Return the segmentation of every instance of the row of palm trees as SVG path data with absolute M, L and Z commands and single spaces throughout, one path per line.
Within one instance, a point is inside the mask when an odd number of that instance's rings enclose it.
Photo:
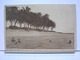
M 14 6 L 12 7 L 6 7 L 6 21 L 9 21 L 10 22 L 10 26 L 9 27 L 17 27 L 17 24 L 19 24 L 19 28 L 32 29 L 38 30 L 42 30 L 45 31 L 43 30 L 51 31 L 49 30 L 53 31 L 53 27 L 54 29 L 56 25 L 55 26 L 55 22 L 49 19 L 49 15 L 48 14 L 42 15 L 42 13 L 40 12 L 36 12 L 38 13 L 31 12 L 31 8 L 28 7 L 28 6 L 24 8 L 23 6 L 22 9 L 18 9 L 18 7 Z M 13 25 L 14 22 L 14 26 Z

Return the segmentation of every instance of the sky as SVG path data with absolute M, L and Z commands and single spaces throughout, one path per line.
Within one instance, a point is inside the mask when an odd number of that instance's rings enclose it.
M 76 19 L 76 15 L 75 11 L 76 13 L 76 8 L 74 4 L 40 4 L 42 5 L 38 4 L 30 4 L 32 5 L 28 4 L 30 5 L 18 5 L 17 8 L 18 6 L 20 10 L 22 7 L 26 7 L 26 6 L 30 7 L 32 12 L 40 12 L 43 14 L 41 15 L 48 14 L 49 14 L 49 18 L 56 23 L 56 28 L 54 28 L 54 31 L 66 33 L 74 33 L 75 31 L 75 23 Z

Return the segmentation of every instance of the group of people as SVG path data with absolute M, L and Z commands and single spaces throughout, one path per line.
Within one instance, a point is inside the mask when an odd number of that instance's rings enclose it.
M 15 40 L 14 37 L 12 37 L 11 42 L 14 42 L 16 44 L 21 43 L 21 41 L 18 37 L 18 40 Z
M 15 40 L 14 37 L 11 39 L 11 42 L 14 42 L 16 44 L 21 43 L 21 41 L 18 37 L 18 40 Z M 69 40 L 68 44 L 71 44 L 71 40 Z M 53 42 L 51 40 L 48 42 Z
M 68 44 L 71 44 L 71 40 L 70 41 L 69 39 Z M 50 40 L 49 42 L 51 43 L 53 41 Z

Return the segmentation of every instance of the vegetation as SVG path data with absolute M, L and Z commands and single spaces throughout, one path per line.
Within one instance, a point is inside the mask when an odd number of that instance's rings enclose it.
M 10 23 L 9 29 L 10 27 L 11 29 L 14 28 L 12 29 L 18 28 L 22 29 L 21 28 L 28 30 L 32 29 L 40 31 L 53 31 L 53 29 L 54 29 L 56 25 L 55 22 L 49 19 L 49 15 L 48 14 L 42 15 L 42 13 L 40 12 L 36 12 L 38 13 L 31 12 L 31 8 L 30 8 L 27 6 L 26 8 L 22 7 L 23 8 L 19 10 L 18 7 L 15 6 L 11 7 L 6 7 L 6 21 L 9 21 Z M 19 27 L 17 25 L 18 23 Z

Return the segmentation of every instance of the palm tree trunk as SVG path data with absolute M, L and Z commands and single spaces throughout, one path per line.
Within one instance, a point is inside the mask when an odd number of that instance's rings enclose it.
M 53 31 L 53 27 L 51 27 L 51 31 Z
M 14 26 L 16 26 L 17 21 L 15 21 Z
M 43 31 L 45 31 L 45 26 L 43 26 Z
M 31 25 L 29 25 L 30 27 L 31 30 Z
M 49 27 L 47 27 L 47 31 L 49 31 Z
M 12 22 L 11 20 L 11 25 L 9 26 L 12 26 Z
M 24 28 L 26 28 L 26 23 L 24 23 Z
M 27 24 L 28 26 L 29 29 L 29 24 Z
M 20 29 L 22 27 L 22 23 L 20 23 Z

